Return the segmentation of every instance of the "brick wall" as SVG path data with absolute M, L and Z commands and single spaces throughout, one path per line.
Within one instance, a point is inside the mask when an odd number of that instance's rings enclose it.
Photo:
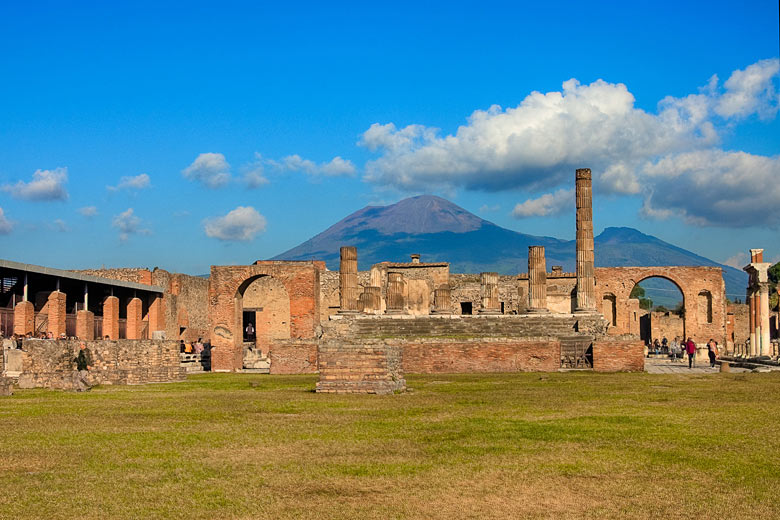
M 366 343 L 352 344 L 341 342 L 329 342 L 321 345 L 319 351 L 320 377 L 315 391 L 329 393 L 363 393 L 386 394 L 404 390 L 406 386 L 403 376 L 400 346 L 375 341 Z
M 640 372 L 644 370 L 644 343 L 640 340 L 628 339 L 624 340 L 618 339 L 608 339 L 606 340 L 596 340 L 593 344 L 593 358 L 594 370 L 600 372 Z
M 275 341 L 269 353 L 270 361 L 270 374 L 289 374 L 312 373 L 317 372 L 318 366 L 318 355 L 317 342 L 309 340 L 288 340 L 284 341 Z
M 437 340 L 433 339 L 400 341 L 396 344 L 402 348 L 403 370 L 407 373 L 455 373 L 545 371 L 557 371 L 560 366 L 560 341 L 549 338 L 499 339 L 489 338 L 465 340 Z M 392 344 L 391 339 L 385 342 Z
M 90 375 L 90 382 L 97 384 L 136 384 L 154 382 L 181 381 L 185 378 L 185 373 L 180 365 L 178 341 L 169 340 L 131 340 L 101 341 L 86 341 L 95 363 Z M 49 388 L 72 389 L 72 373 L 75 369 L 74 359 L 78 353 L 80 340 L 63 340 L 59 341 L 28 339 L 23 341 L 22 373 L 19 378 L 19 387 L 24 388 L 44 387 Z

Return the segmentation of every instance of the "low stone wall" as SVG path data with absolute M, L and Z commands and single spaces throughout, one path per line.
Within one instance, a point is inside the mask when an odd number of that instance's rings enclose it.
M 316 340 L 277 340 L 272 344 L 271 349 L 268 355 L 270 359 L 270 374 L 289 374 L 316 373 L 318 369 L 318 348 Z
M 594 371 L 601 372 L 640 372 L 644 371 L 644 345 L 641 340 L 631 339 L 608 339 L 606 340 L 595 340 L 593 343 L 593 357 Z
M 355 344 L 348 344 L 340 342 L 328 342 L 319 347 L 319 357 L 320 379 L 316 386 L 316 391 L 323 393 L 358 393 L 387 394 L 404 390 L 406 386 L 403 376 L 401 360 L 401 349 L 395 345 L 390 345 L 380 341 L 374 341 Z
M 400 345 L 403 352 L 403 370 L 409 373 L 465 373 L 490 372 L 557 371 L 560 367 L 560 341 L 553 338 L 483 338 L 448 340 L 442 339 L 418 339 L 403 341 Z
M 85 342 L 91 352 L 94 364 L 89 376 L 90 384 L 136 384 L 158 382 L 180 381 L 186 378 L 185 370 L 180 366 L 179 343 L 174 340 L 96 340 Z M 78 353 L 80 340 L 45 340 L 27 339 L 22 342 L 22 369 L 18 381 L 19 388 L 33 388 L 38 387 L 68 389 L 72 388 L 72 378 L 75 367 L 74 360 Z

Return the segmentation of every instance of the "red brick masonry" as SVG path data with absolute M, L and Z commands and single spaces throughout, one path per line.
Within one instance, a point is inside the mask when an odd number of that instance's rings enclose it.
M 644 343 L 640 340 L 627 340 L 612 339 L 608 340 L 596 340 L 593 344 L 593 354 L 594 370 L 600 372 L 616 372 L 620 371 L 631 372 L 639 372 L 644 371 Z

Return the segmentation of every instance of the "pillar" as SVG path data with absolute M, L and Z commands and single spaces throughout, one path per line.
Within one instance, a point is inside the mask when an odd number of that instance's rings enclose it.
M 755 308 L 754 295 L 752 289 L 748 289 L 748 293 L 746 298 L 748 305 L 748 314 L 749 328 L 748 332 L 749 342 L 749 348 L 745 355 L 750 356 L 756 343 L 756 339 L 755 330 L 756 326 L 755 321 Z
M 549 312 L 547 306 L 547 296 L 546 283 L 547 279 L 546 272 L 545 247 L 541 246 L 530 246 L 528 253 L 529 293 L 529 306 L 526 312 L 533 313 L 538 313 Z
M 119 298 L 114 296 L 108 296 L 103 303 L 103 335 L 108 336 L 110 340 L 115 340 L 119 339 Z
M 47 333 L 51 332 L 55 338 L 59 338 L 61 334 L 66 334 L 66 294 L 58 290 L 49 294 L 48 301 L 48 312 Z
M 419 254 L 412 254 L 410 255 L 411 261 L 411 263 L 414 263 L 419 264 L 420 262 L 421 255 Z
M 78 310 L 76 318 L 76 335 L 79 339 L 86 340 L 94 340 L 94 313 L 87 310 Z
M 481 285 L 480 289 L 481 303 L 480 314 L 501 314 L 498 290 L 498 274 L 494 272 L 483 272 L 481 275 Z
M 375 314 L 381 311 L 381 287 L 377 286 L 368 286 L 370 287 L 365 287 L 359 298 L 359 311 L 369 314 Z
M 358 312 L 358 299 L 359 295 L 358 282 L 357 255 L 357 251 L 356 247 L 350 246 L 345 246 L 340 248 L 340 269 L 339 273 L 340 289 L 340 314 L 353 314 Z
M 398 273 L 388 273 L 387 298 L 387 314 L 404 314 L 405 312 L 406 303 L 404 295 L 404 282 L 402 274 Z
M 35 313 L 33 304 L 28 301 L 23 301 L 16 304 L 14 308 L 14 334 L 25 335 L 28 333 L 34 333 L 35 329 Z
M 433 314 L 452 314 L 451 295 L 451 288 L 447 283 L 434 290 L 434 307 Z
M 763 281 L 759 283 L 759 309 L 758 313 L 759 317 L 760 333 L 760 348 L 759 355 L 766 356 L 773 356 L 772 347 L 770 341 L 769 308 L 769 283 Z
M 134 297 L 127 303 L 127 318 L 126 339 L 136 340 L 141 339 L 142 328 L 143 324 L 142 305 L 140 298 Z
M 595 291 L 594 248 L 592 201 L 592 187 L 591 170 L 588 168 L 576 169 L 576 253 L 577 297 L 576 312 L 596 312 Z
M 158 294 L 152 294 L 149 306 L 149 326 L 150 338 L 152 337 L 152 333 L 156 331 L 164 331 L 165 329 L 164 300 L 162 295 Z

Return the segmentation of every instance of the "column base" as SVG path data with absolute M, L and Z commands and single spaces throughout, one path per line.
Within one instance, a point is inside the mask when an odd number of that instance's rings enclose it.
M 549 314 L 550 310 L 546 308 L 529 308 L 524 311 L 524 312 L 528 314 Z

